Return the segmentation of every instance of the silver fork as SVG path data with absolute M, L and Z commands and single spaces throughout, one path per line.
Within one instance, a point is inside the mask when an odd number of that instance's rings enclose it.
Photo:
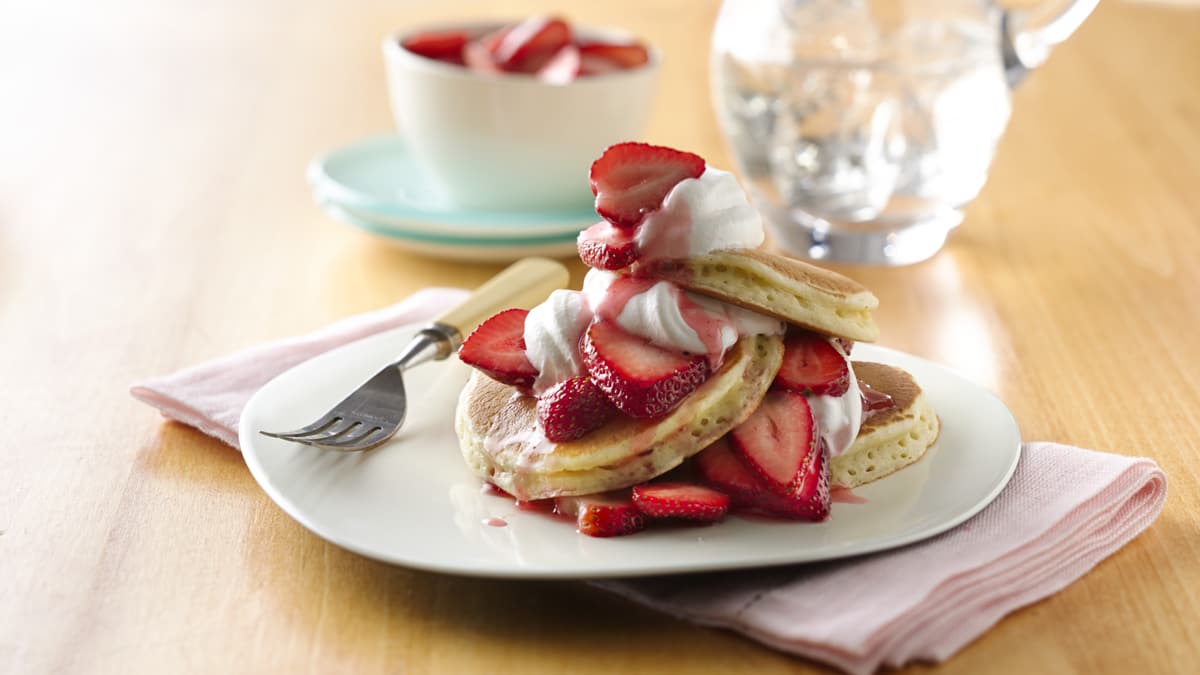
M 395 361 L 387 365 L 317 420 L 296 430 L 285 432 L 260 431 L 263 435 L 326 449 L 348 452 L 365 450 L 378 446 L 393 436 L 403 423 L 407 406 L 402 374 L 407 369 L 432 360 L 443 360 L 456 351 L 465 336 L 485 319 L 500 310 L 511 307 L 528 308 L 540 302 L 554 290 L 565 287 L 569 279 L 568 271 L 561 263 L 542 258 L 526 258 L 510 266 L 481 286 L 461 303 L 442 314 L 417 333 Z

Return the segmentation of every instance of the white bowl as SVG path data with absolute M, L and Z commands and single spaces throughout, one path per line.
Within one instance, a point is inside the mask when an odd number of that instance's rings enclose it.
M 499 210 L 569 208 L 587 204 L 592 199 L 587 180 L 589 166 L 609 144 L 640 139 L 649 119 L 661 59 L 657 51 L 648 46 L 649 62 L 642 66 L 605 74 L 580 77 L 565 85 L 549 84 L 527 74 L 487 74 L 420 56 L 400 46 L 406 37 L 420 32 L 461 29 L 473 35 L 487 34 L 501 23 L 429 26 L 389 35 L 383 43 L 390 102 L 395 122 L 417 162 L 428 172 L 431 182 L 450 200 L 463 207 Z M 585 39 L 633 43 L 633 35 L 615 30 L 578 28 L 575 32 Z

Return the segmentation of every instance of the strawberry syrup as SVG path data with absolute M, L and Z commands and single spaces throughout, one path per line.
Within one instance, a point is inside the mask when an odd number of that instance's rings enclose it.
M 722 334 L 725 328 L 731 325 L 727 318 L 715 314 L 701 306 L 690 298 L 684 290 L 678 287 L 673 287 L 674 295 L 684 321 L 696 332 L 705 348 L 711 369 L 715 371 L 719 368 L 724 355 L 724 346 L 722 340 Z
M 617 277 L 607 288 L 603 298 L 593 310 L 596 317 L 615 322 L 618 317 L 632 298 L 647 291 L 658 282 L 653 279 L 628 276 L 621 276 Z
M 850 488 L 838 487 L 830 488 L 830 498 L 832 502 L 836 502 L 854 504 L 863 504 L 868 502 L 868 500 L 852 492 Z
M 673 297 L 685 322 L 695 331 L 704 347 L 712 369 L 715 370 L 719 367 L 724 355 L 722 332 L 730 323 L 726 318 L 715 314 L 691 299 L 682 288 L 672 285 L 671 289 Z M 603 298 L 593 310 L 597 318 L 615 322 L 632 298 L 648 291 L 661 281 L 655 279 L 623 275 L 616 278 L 606 290 Z
M 506 527 L 509 523 L 501 518 L 494 517 L 490 517 L 483 520 L 482 523 L 489 526 L 496 527 Z

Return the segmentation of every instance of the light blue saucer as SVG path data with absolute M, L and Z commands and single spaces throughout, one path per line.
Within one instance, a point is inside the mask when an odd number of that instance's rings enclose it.
M 599 219 L 590 204 L 571 210 L 492 211 L 465 209 L 446 202 L 429 183 L 427 177 L 414 161 L 401 138 L 393 134 L 367 138 L 336 149 L 312 160 L 307 173 L 318 202 L 335 206 L 377 226 L 402 229 L 413 235 L 417 233 L 430 237 L 475 238 L 512 242 L 549 237 L 572 236 Z
M 541 235 L 534 233 L 524 237 L 497 237 L 463 236 L 452 234 L 436 234 L 375 221 L 348 208 L 318 197 L 317 201 L 324 211 L 335 219 L 363 230 L 386 242 L 399 248 L 434 257 L 458 260 L 497 262 L 507 262 L 529 256 L 572 257 L 577 255 L 576 230 L 571 230 L 565 233 Z

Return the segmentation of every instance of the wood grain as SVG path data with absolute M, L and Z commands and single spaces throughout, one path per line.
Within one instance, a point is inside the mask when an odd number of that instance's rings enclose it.
M 820 669 L 731 634 L 686 625 L 577 585 L 456 578 L 390 567 L 349 554 L 308 534 L 262 495 L 236 452 L 190 429 L 164 422 L 125 393 L 130 382 L 393 302 L 426 285 L 476 286 L 499 268 L 430 260 L 393 250 L 328 220 L 311 203 L 302 168 L 316 152 L 389 127 L 377 41 L 392 28 L 450 16 L 520 17 L 546 7 L 531 1 L 462 2 L 447 10 L 412 1 L 95 2 L 58 3 L 13 2 L 0 8 L 0 358 L 0 671 L 16 673 L 304 672 L 405 673 L 800 673 Z M 1012 408 L 1025 436 L 1155 458 L 1171 477 L 1167 510 L 1149 531 L 1060 594 L 1012 615 L 937 670 L 948 673 L 1193 673 L 1200 654 L 1193 627 L 1200 621 L 1200 396 L 1193 377 L 1200 355 L 1200 11 L 1173 6 L 1109 2 L 1015 94 L 1014 115 L 987 186 L 944 252 L 929 262 L 903 269 L 844 269 L 877 292 L 883 343 L 949 364 L 997 391 Z M 668 55 L 648 139 L 695 150 L 717 165 L 730 165 L 708 107 L 706 52 L 716 1 L 561 2 L 578 22 L 627 26 Z

